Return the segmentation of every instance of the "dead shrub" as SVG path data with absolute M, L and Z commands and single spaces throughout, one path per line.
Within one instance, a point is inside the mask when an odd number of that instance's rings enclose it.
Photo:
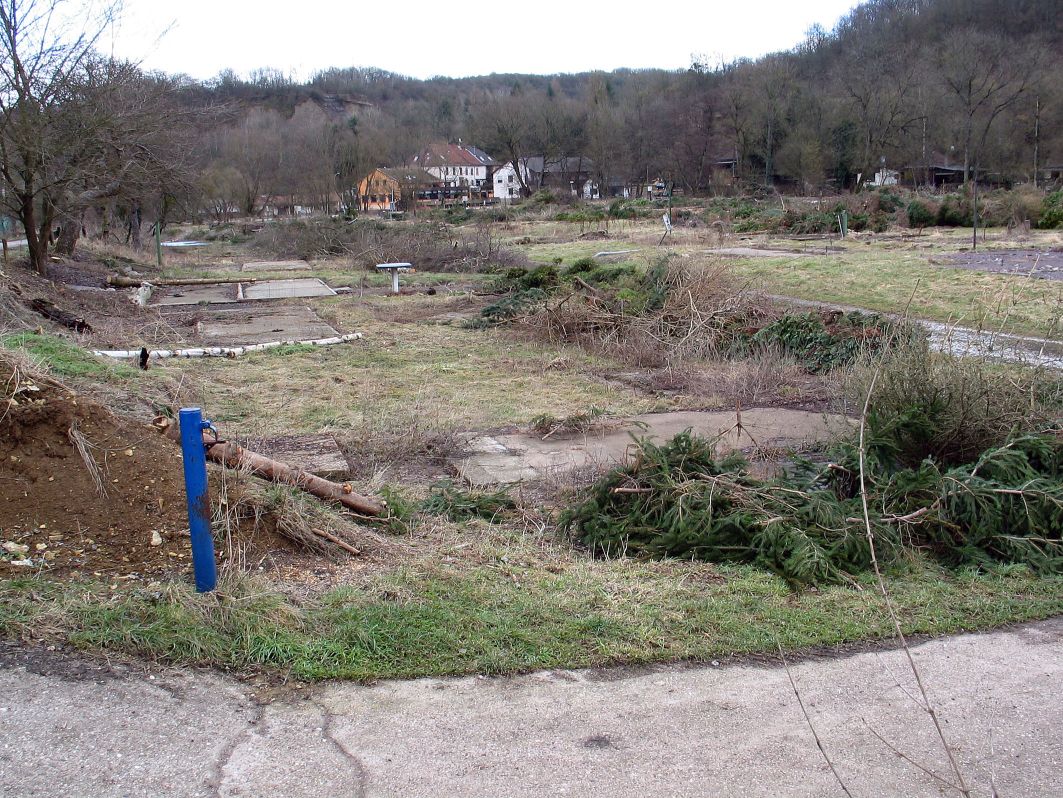
M 442 407 L 424 397 L 418 396 L 400 408 L 385 406 L 368 398 L 363 401 L 363 418 L 360 427 L 344 432 L 335 432 L 334 437 L 351 466 L 355 478 L 376 478 L 383 472 L 417 460 L 440 464 L 459 448 L 458 432 Z
M 729 351 L 736 333 L 771 315 L 770 305 L 739 284 L 723 263 L 691 264 L 663 261 L 650 269 L 640 291 L 621 290 L 609 296 L 600 291 L 574 292 L 523 319 L 523 325 L 554 344 L 576 343 L 593 352 L 609 355 L 634 366 L 655 368 L 685 361 L 717 358 Z
M 225 562 L 235 570 L 246 570 L 248 557 L 254 550 L 270 546 L 261 546 L 263 536 L 279 535 L 301 550 L 340 559 L 353 555 L 386 553 L 396 548 L 395 544 L 383 536 L 356 522 L 354 518 L 340 508 L 309 495 L 293 486 L 265 482 L 252 476 L 248 469 L 226 469 L 219 470 L 217 484 L 217 497 L 213 504 L 212 526 L 220 540 Z

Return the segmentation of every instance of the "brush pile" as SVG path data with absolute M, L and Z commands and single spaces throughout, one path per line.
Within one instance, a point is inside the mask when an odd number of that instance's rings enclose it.
M 775 571 L 793 585 L 826 582 L 871 568 L 872 546 L 864 521 L 860 490 L 858 451 L 851 445 L 839 451 L 840 459 L 817 468 L 809 464 L 773 482 L 750 477 L 740 456 L 717 460 L 712 443 L 686 432 L 659 446 L 641 439 L 634 461 L 607 474 L 594 485 L 589 498 L 564 514 L 561 523 L 577 540 L 605 556 L 669 556 L 721 562 L 752 562 Z M 1015 436 L 1002 445 L 986 450 L 976 461 L 948 468 L 928 459 L 914 467 L 897 467 L 890 457 L 891 438 L 872 436 L 865 473 L 871 532 L 879 562 L 896 563 L 908 552 L 919 549 L 948 564 L 1024 563 L 1041 572 L 1063 573 L 1063 431 L 1058 427 L 1038 433 Z
M 560 272 L 555 266 L 541 266 L 527 273 L 517 268 L 499 277 L 494 288 L 504 296 L 483 309 L 481 316 L 469 324 L 476 328 L 514 322 L 552 344 L 575 343 L 594 353 L 606 354 L 637 366 L 661 366 L 682 361 L 744 358 L 766 349 L 790 357 L 811 374 L 854 363 L 860 356 L 880 352 L 889 344 L 916 336 L 909 327 L 872 314 L 825 311 L 794 314 L 738 284 L 724 263 L 693 264 L 662 258 L 645 270 L 631 263 L 603 264 L 584 257 Z

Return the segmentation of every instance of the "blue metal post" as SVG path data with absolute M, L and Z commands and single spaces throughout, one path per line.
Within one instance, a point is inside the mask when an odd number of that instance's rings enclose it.
M 208 492 L 203 431 L 211 427 L 210 422 L 203 420 L 200 408 L 186 408 L 180 410 L 179 417 L 188 512 L 190 527 L 194 574 L 197 593 L 213 591 L 216 586 L 216 564 L 210 520 L 210 505 Z

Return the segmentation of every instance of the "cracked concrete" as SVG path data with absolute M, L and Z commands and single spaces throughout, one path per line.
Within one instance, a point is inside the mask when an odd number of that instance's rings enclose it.
M 784 669 L 772 663 L 544 672 L 510 678 L 425 679 L 365 686 L 330 682 L 259 705 L 247 686 L 211 672 L 180 670 L 153 672 L 56 662 L 59 655 L 4 656 L 0 653 L 0 795 L 147 798 L 358 796 L 389 798 L 420 796 L 702 796 L 746 798 L 797 796 L 812 798 L 840 794 L 801 713 Z M 1063 670 L 1063 617 L 988 634 L 956 636 L 914 645 L 912 650 L 974 796 L 989 796 L 991 779 L 1002 796 L 1050 796 L 1063 781 L 1063 745 L 1059 732 Z M 913 703 L 914 686 L 900 650 L 874 650 L 849 655 L 792 662 L 791 672 L 832 761 L 855 796 L 939 796 L 947 793 L 934 779 L 905 762 L 875 736 L 944 777 L 949 769 L 926 714 Z

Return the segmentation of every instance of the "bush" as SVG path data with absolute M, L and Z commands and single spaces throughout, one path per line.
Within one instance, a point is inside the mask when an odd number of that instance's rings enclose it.
M 593 551 L 608 556 L 667 556 L 723 562 L 751 562 L 776 572 L 793 584 L 829 581 L 872 568 L 872 552 L 853 475 L 859 470 L 853 446 L 835 452 L 830 465 L 818 469 L 810 465 L 769 483 L 750 477 L 740 456 L 717 459 L 712 443 L 686 431 L 659 447 L 646 439 L 638 441 L 639 452 L 629 463 L 606 474 L 592 488 L 587 499 L 564 513 L 560 525 Z M 1026 563 L 1044 572 L 1063 573 L 1063 438 L 1056 432 L 1012 437 L 1001 446 L 985 450 L 973 461 L 945 471 L 931 460 L 898 472 L 882 472 L 869 460 L 865 475 L 871 530 L 879 561 L 896 564 L 907 550 L 924 549 L 949 564 L 985 564 L 995 561 Z
M 953 194 L 946 196 L 938 210 L 936 222 L 937 226 L 952 227 L 970 227 L 973 223 L 972 207 L 968 198 Z
M 853 406 L 861 408 L 877 367 L 879 373 L 869 407 L 870 425 L 875 431 L 874 454 L 886 468 L 914 467 L 927 458 L 949 465 L 970 461 L 988 448 L 1001 445 L 1016 430 L 1039 428 L 1059 416 L 1063 387 L 1058 380 L 1047 379 L 1035 371 L 1007 369 L 974 359 L 931 353 L 925 343 L 913 341 L 885 353 L 880 361 L 862 363 L 851 376 L 846 389 Z
M 454 522 L 459 523 L 477 518 L 493 522 L 498 520 L 516 507 L 515 501 L 504 491 L 486 492 L 464 490 L 449 480 L 443 480 L 431 485 L 429 497 L 421 503 L 421 511 L 431 514 L 443 516 Z
M 1063 190 L 1057 190 L 1047 195 L 1043 200 L 1040 215 L 1037 221 L 1037 227 L 1041 229 L 1058 229 L 1063 228 Z
M 906 207 L 906 214 L 908 222 L 908 226 L 921 229 L 934 224 L 936 220 L 936 212 L 926 203 L 917 199 L 912 199 Z
M 584 274 L 591 272 L 598 268 L 599 264 L 591 257 L 581 257 L 575 261 L 565 269 L 564 274 L 567 277 Z
M 886 214 L 892 214 L 902 207 L 902 200 L 897 194 L 887 189 L 880 189 L 878 197 L 879 210 Z
M 829 329 L 820 313 L 788 314 L 760 330 L 752 336 L 751 343 L 758 346 L 773 346 L 796 359 L 805 370 L 813 373 L 824 372 L 840 366 L 851 365 L 863 356 L 881 351 L 889 341 L 908 338 L 915 333 L 908 328 L 900 329 L 897 324 L 877 315 L 852 312 L 847 314 L 828 314 L 827 319 L 830 323 Z

